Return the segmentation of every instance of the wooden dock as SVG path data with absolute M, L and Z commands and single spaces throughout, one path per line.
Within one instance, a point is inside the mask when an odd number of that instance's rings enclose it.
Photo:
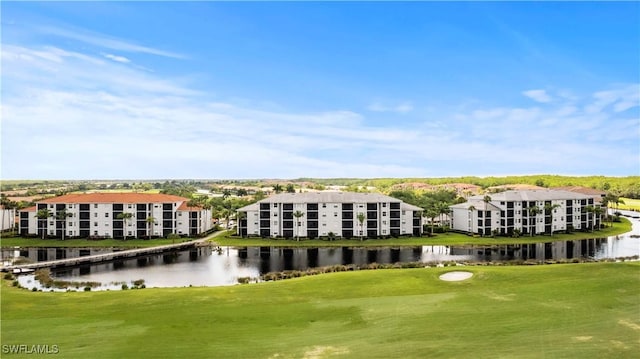
M 0 267 L 0 271 L 5 272 L 21 273 L 30 272 L 40 268 L 48 268 L 67 267 L 98 263 L 116 260 L 120 260 L 150 255 L 182 250 L 204 246 L 207 246 L 207 238 L 198 240 L 179 243 L 146 248 L 141 248 L 128 250 L 116 251 L 109 253 L 100 254 L 48 261 L 17 265 L 12 265 Z

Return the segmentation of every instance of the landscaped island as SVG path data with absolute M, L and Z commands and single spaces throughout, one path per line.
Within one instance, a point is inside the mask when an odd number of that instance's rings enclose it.
M 514 357 L 523 358 L 558 357 L 596 358 L 635 358 L 640 349 L 638 312 L 640 300 L 640 262 L 575 264 L 525 267 L 464 267 L 474 275 L 465 281 L 449 282 L 440 280 L 439 276 L 456 268 L 429 268 L 348 272 L 276 282 L 228 287 L 127 290 L 114 292 L 41 293 L 11 287 L 8 279 L 2 283 L 2 345 L 56 345 L 61 358 L 100 358 L 129 357 L 136 352 L 148 357 L 302 358 L 308 357 L 375 358 L 473 357 L 478 358 Z

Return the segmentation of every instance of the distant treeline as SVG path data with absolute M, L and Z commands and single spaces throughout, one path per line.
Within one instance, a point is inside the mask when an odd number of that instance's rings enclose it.
M 622 197 L 633 198 L 640 198 L 640 176 L 615 177 L 601 176 L 571 176 L 549 175 L 531 175 L 525 176 L 485 177 L 466 176 L 462 177 L 418 178 L 376 178 L 372 179 L 352 178 L 330 178 L 324 179 L 302 178 L 295 181 L 310 182 L 326 185 L 357 186 L 372 186 L 383 192 L 388 191 L 390 187 L 397 184 L 413 182 L 435 185 L 454 183 L 464 183 L 477 185 L 485 189 L 489 187 L 513 184 L 527 184 L 545 187 L 576 186 L 582 186 L 610 192 Z

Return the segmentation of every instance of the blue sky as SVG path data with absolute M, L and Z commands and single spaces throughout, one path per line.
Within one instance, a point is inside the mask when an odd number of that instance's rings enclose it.
M 640 156 L 640 3 L 578 3 L 356 2 L 191 2 L 108 2 L 24 3 L 2 2 L 2 24 L 2 179 L 109 179 L 363 177 L 435 177 L 469 175 L 554 174 L 579 175 L 639 175 Z

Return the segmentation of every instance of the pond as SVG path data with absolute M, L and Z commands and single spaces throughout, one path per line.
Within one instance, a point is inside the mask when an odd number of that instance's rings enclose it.
M 491 262 L 515 260 L 558 260 L 578 258 L 604 259 L 636 256 L 640 255 L 640 239 L 633 235 L 640 234 L 640 221 L 633 219 L 633 231 L 623 235 L 604 238 L 531 244 L 488 246 L 428 246 L 389 248 L 285 248 L 273 247 L 219 248 L 203 247 L 195 249 L 109 262 L 72 268 L 52 269 L 54 279 L 77 282 L 101 282 L 101 286 L 92 290 L 120 289 L 123 283 L 130 285 L 134 280 L 144 279 L 146 287 L 223 286 L 237 284 L 239 278 L 251 278 L 255 280 L 263 274 L 288 270 L 304 270 L 309 268 L 338 265 L 381 263 L 416 262 L 434 265 L 445 261 L 466 261 Z M 112 249 L 98 248 L 94 249 L 31 248 L 20 250 L 3 250 L 2 257 L 21 256 L 36 261 L 69 258 L 108 252 Z M 19 282 L 26 288 L 41 288 L 31 275 L 20 275 Z

